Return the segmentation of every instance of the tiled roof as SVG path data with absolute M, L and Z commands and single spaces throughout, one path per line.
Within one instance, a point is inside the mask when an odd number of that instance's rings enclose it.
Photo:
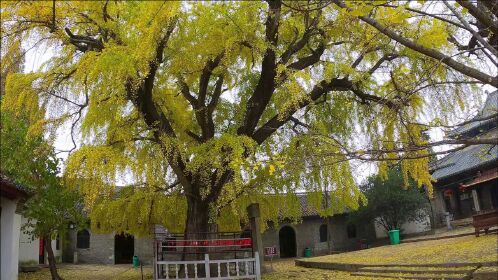
M 312 207 L 309 206 L 307 200 L 307 195 L 305 194 L 297 194 L 301 207 L 302 216 L 304 217 L 319 216 L 319 214 L 317 210 Z
M 302 217 L 308 217 L 319 216 L 317 209 L 308 205 L 307 196 L 307 194 L 305 193 L 297 193 L 296 195 L 299 200 L 301 207 Z M 349 211 L 349 209 L 345 208 L 344 213 L 350 212 Z
M 486 118 L 498 113 L 498 90 L 488 94 L 486 101 L 482 109 L 472 120 Z M 457 137 L 470 131 L 491 123 L 496 123 L 498 118 L 492 118 L 486 120 L 471 122 L 465 125 L 463 125 L 453 130 L 448 133 L 448 137 Z
M 432 175 L 434 179 L 438 180 L 469 170 L 474 169 L 486 164 L 490 164 L 494 162 L 498 162 L 498 146 L 494 145 L 473 145 L 458 151 L 451 153 L 434 163 L 433 168 L 434 171 Z M 498 137 L 498 129 L 494 129 L 479 136 L 484 138 L 491 137 Z
M 19 184 L 16 183 L 6 175 L 0 172 L 0 184 L 2 187 L 2 194 L 7 196 L 11 196 L 15 194 L 16 196 L 20 195 L 23 196 L 27 196 L 28 194 L 28 190 L 24 187 Z

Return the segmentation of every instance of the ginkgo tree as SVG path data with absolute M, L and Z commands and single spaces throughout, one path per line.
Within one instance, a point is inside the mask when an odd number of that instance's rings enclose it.
M 479 61 L 467 60 L 448 40 L 457 30 L 446 22 L 412 12 L 407 1 L 339 1 L 307 9 L 296 8 L 295 2 L 265 1 L 220 2 L 94 1 L 2 2 L 2 35 L 15 38 L 31 46 L 39 45 L 52 50 L 52 56 L 40 69 L 8 84 L 3 109 L 20 110 L 32 101 L 31 94 L 36 93 L 48 112 L 45 120 L 34 125 L 52 132 L 62 123 L 70 123 L 73 147 L 65 166 L 65 180 L 83 192 L 95 231 L 123 231 L 136 234 L 148 234 L 152 224 L 162 224 L 172 231 L 184 231 L 188 234 L 208 231 L 216 223 L 220 230 L 237 229 L 245 219 L 245 207 L 252 202 L 260 202 L 263 219 L 277 222 L 282 217 L 299 220 L 300 208 L 295 192 L 307 191 L 309 202 L 325 216 L 343 211 L 346 207 L 355 209 L 364 198 L 356 185 L 353 172 L 346 156 L 310 157 L 310 153 L 325 149 L 332 154 L 344 143 L 362 141 L 378 148 L 394 149 L 394 142 L 401 147 L 424 143 L 424 126 L 407 120 L 417 120 L 427 112 L 443 120 L 451 117 L 457 103 L 464 106 L 473 96 L 469 90 L 480 84 L 498 85 L 492 75 L 483 70 Z M 413 156 L 401 163 L 405 180 L 411 177 L 421 186 L 432 188 L 426 149 L 409 151 Z M 372 19 L 410 42 L 452 57 L 441 60 L 427 55 L 399 42 L 367 19 Z M 323 145 L 313 137 L 313 133 L 330 136 L 337 145 Z M 323 209 L 323 190 L 334 197 L 334 202 Z M 381 170 L 387 168 L 386 160 L 381 162 Z

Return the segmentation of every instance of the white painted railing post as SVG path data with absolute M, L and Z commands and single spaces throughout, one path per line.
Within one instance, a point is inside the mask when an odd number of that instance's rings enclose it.
M 261 280 L 261 273 L 259 257 L 259 253 L 256 251 L 254 254 L 255 262 L 256 276 L 256 280 Z
M 206 279 L 210 279 L 210 264 L 209 255 L 207 254 L 205 254 L 205 267 Z

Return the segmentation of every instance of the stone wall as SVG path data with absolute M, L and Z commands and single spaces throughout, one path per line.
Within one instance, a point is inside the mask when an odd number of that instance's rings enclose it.
M 444 200 L 444 195 L 442 190 L 440 190 L 434 189 L 434 194 L 433 192 L 434 197 L 431 201 L 434 217 L 434 225 L 436 228 L 443 227 L 445 226 L 444 215 L 445 211 L 446 213 L 446 208 Z
M 320 233 L 319 229 L 322 224 L 326 224 L 325 220 L 319 217 L 305 217 L 302 223 L 298 224 L 283 223 L 278 226 L 278 230 L 274 228 L 268 229 L 262 236 L 264 247 L 268 247 L 277 246 L 277 253 L 280 253 L 279 232 L 284 226 L 289 226 L 294 229 L 296 236 L 297 257 L 303 257 L 305 248 L 312 248 L 312 255 L 323 255 L 328 253 L 328 249 L 327 242 L 320 242 Z M 372 225 L 357 226 L 356 231 L 356 237 L 349 239 L 347 232 L 347 215 L 337 215 L 332 217 L 330 222 L 331 236 L 331 251 L 347 251 L 356 249 L 358 246 L 359 239 L 366 239 L 371 240 L 375 238 L 375 232 Z
M 302 223 L 298 224 L 283 223 L 278 226 L 278 229 L 272 228 L 268 229 L 262 236 L 264 247 L 277 246 L 277 253 L 280 253 L 279 236 L 279 230 L 285 226 L 289 226 L 293 228 L 296 236 L 296 252 L 298 257 L 303 257 L 305 248 L 312 248 L 312 255 L 322 255 L 328 253 L 328 249 L 327 242 L 320 242 L 320 225 L 326 224 L 325 220 L 319 217 L 305 217 Z M 90 248 L 86 249 L 80 249 L 76 248 L 76 231 L 72 230 L 66 238 L 68 246 L 64 251 L 64 258 L 66 262 L 72 262 L 73 251 L 78 253 L 78 262 L 83 263 L 91 263 L 114 264 L 114 234 L 94 234 L 90 232 Z M 331 223 L 330 227 L 331 235 L 331 251 L 347 251 L 357 249 L 359 239 L 368 239 L 370 240 L 375 238 L 375 231 L 372 225 L 361 225 L 356 227 L 356 237 L 349 238 L 347 231 L 347 215 L 336 215 L 330 219 Z M 154 251 L 152 238 L 135 238 L 134 243 L 134 254 L 145 264 L 151 264 L 153 260 Z M 180 258 L 181 254 L 170 254 L 167 259 Z M 216 259 L 223 258 L 223 256 L 216 255 Z M 231 258 L 234 255 L 227 256 Z
M 153 264 L 154 252 L 153 246 L 154 246 L 152 238 L 135 238 L 134 243 L 134 255 L 138 256 L 140 261 L 144 264 Z
M 74 261 L 73 256 L 74 252 L 78 253 L 77 254 L 78 263 L 85 263 L 108 264 L 114 264 L 114 234 L 97 234 L 93 233 L 89 229 L 90 235 L 90 247 L 86 249 L 76 248 L 77 242 L 77 230 L 73 230 L 69 232 L 67 238 L 68 242 L 66 242 L 66 246 L 64 252 L 64 257 L 63 257 L 66 262 L 70 262 Z
M 115 263 L 114 256 L 114 234 L 98 234 L 92 233 L 89 229 L 90 235 L 90 248 L 86 249 L 76 248 L 77 240 L 77 233 L 75 230 L 71 230 L 65 238 L 63 254 L 63 261 L 71 264 L 74 260 L 74 252 L 77 252 L 79 263 L 113 264 Z M 153 247 L 153 240 L 150 238 L 134 238 L 134 255 L 138 256 L 142 263 L 147 265 L 152 263 L 154 254 Z

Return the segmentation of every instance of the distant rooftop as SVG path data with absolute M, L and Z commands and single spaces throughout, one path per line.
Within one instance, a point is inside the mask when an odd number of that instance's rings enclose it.
M 497 162 L 498 164 L 498 146 L 494 145 L 473 145 L 447 155 L 434 163 L 433 168 L 434 171 L 432 175 L 434 179 L 438 180 L 470 170 L 480 168 L 478 167 Z M 493 133 L 496 137 L 498 134 L 498 130 L 495 130 L 488 133 Z
M 472 118 L 470 122 L 455 129 L 449 132 L 447 136 L 451 138 L 455 138 L 477 129 L 486 125 L 495 123 L 498 121 L 498 117 L 486 119 L 486 118 L 498 114 L 498 89 L 496 91 L 489 93 L 482 109 L 474 118 Z M 480 119 L 484 119 L 486 120 L 477 121 Z M 476 121 L 471 121 L 475 119 Z
M 455 152 L 450 153 L 444 157 L 436 161 L 431 164 L 432 177 L 437 180 L 443 179 L 467 171 L 478 168 L 482 166 L 498 162 L 498 146 L 485 144 L 487 145 L 475 145 L 469 146 Z M 448 134 L 448 137 L 455 138 L 474 137 L 478 137 L 482 139 L 498 137 L 498 129 L 496 126 L 498 118 L 494 117 L 485 119 L 498 113 L 498 90 L 488 94 L 486 101 L 482 109 L 472 120 L 477 120 L 474 122 L 470 122 L 455 129 Z

